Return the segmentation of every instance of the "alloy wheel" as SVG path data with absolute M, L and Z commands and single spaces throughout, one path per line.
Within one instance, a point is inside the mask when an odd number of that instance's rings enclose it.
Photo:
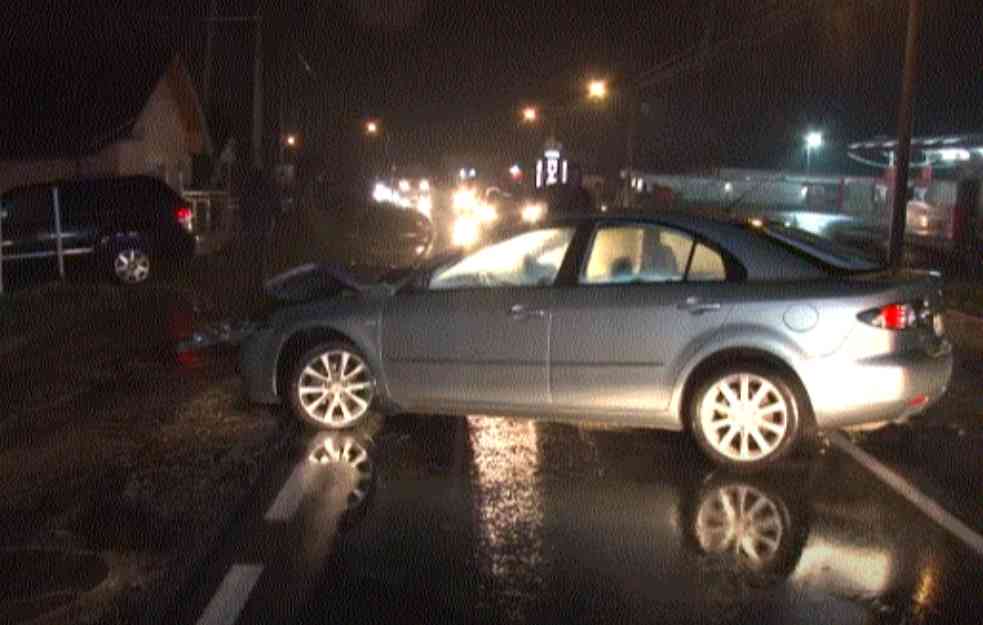
M 150 260 L 148 255 L 144 251 L 137 248 L 128 248 L 118 252 L 114 260 L 114 270 L 117 277 L 124 283 L 133 284 L 139 283 L 145 281 L 149 275 L 150 269 Z
M 701 428 L 710 446 L 717 452 L 728 459 L 741 463 L 758 461 L 774 453 L 785 439 L 789 431 L 789 407 L 778 388 L 766 378 L 752 373 L 738 373 L 724 377 L 711 386 L 704 396 L 700 406 L 699 416 Z
M 333 428 L 342 428 L 354 424 L 368 412 L 374 396 L 375 381 L 367 365 L 359 355 L 343 349 L 335 349 L 324 353 L 312 359 L 301 369 L 297 392 L 300 406 L 311 419 Z

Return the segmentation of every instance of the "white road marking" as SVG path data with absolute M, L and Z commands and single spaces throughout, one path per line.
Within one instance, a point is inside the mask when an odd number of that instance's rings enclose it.
M 246 603 L 264 568 L 262 565 L 251 565 L 235 564 L 230 569 L 221 583 L 216 593 L 209 602 L 198 621 L 196 625 L 234 625 L 238 619 Z
M 283 486 L 263 518 L 268 522 L 284 522 L 289 520 L 296 512 L 304 498 L 305 474 L 308 469 L 308 463 L 302 460 L 297 466 Z
M 851 457 L 911 503 L 923 513 L 958 539 L 979 555 L 983 557 L 983 537 L 946 510 L 897 473 L 851 442 L 841 432 L 832 432 L 827 436 L 833 445 Z

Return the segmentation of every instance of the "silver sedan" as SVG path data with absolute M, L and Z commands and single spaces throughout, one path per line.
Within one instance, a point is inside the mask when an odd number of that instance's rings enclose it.
M 286 402 L 296 416 L 315 427 L 337 429 L 355 426 L 373 411 L 466 414 L 481 413 L 611 422 L 689 432 L 713 461 L 738 469 L 756 469 L 782 459 L 808 431 L 910 419 L 940 398 L 951 380 L 952 349 L 943 336 L 940 284 L 935 276 L 910 272 L 891 274 L 807 233 L 780 225 L 720 222 L 698 217 L 662 215 L 656 218 L 588 217 L 556 221 L 498 241 L 466 255 L 364 286 L 334 268 L 307 267 L 270 283 L 274 291 L 307 293 L 271 316 L 243 345 L 240 362 L 248 397 L 262 403 Z

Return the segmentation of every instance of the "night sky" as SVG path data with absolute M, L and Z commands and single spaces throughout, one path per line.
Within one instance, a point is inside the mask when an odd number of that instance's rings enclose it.
M 466 160 L 497 167 L 531 155 L 545 131 L 519 125 L 518 107 L 526 102 L 566 107 L 556 120 L 561 138 L 589 170 L 611 173 L 624 163 L 624 97 L 616 97 L 659 64 L 704 42 L 733 41 L 708 62 L 641 89 L 644 108 L 635 162 L 646 169 L 679 171 L 721 166 L 799 167 L 802 159 L 801 135 L 809 128 L 823 129 L 830 144 L 816 166 L 837 169 L 846 143 L 893 132 L 901 77 L 907 1 L 894 0 L 618 2 L 446 0 L 344 0 L 277 3 L 261 1 L 266 42 L 267 116 L 272 132 L 282 112 L 286 125 L 303 133 L 306 154 L 339 169 L 368 150 L 359 124 L 369 115 L 380 117 L 398 159 L 449 169 Z M 202 68 L 207 0 L 188 2 L 93 0 L 80 12 L 77 2 L 16 2 L 7 4 L 2 54 L 29 57 L 41 46 L 81 52 L 115 38 L 165 37 L 183 52 L 196 77 Z M 922 78 L 916 116 L 916 133 L 983 131 L 983 3 L 976 0 L 926 0 Z M 249 24 L 218 25 L 213 116 L 217 133 L 248 139 L 252 65 L 252 30 Z M 589 76 L 609 77 L 616 98 L 602 107 L 585 105 L 582 86 Z M 221 15 L 252 14 L 256 0 L 220 0 Z

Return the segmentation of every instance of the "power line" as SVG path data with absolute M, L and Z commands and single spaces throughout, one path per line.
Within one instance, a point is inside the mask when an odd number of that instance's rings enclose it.
M 671 79 L 685 72 L 700 69 L 711 61 L 741 45 L 759 43 L 774 37 L 796 23 L 810 16 L 809 11 L 804 9 L 811 9 L 817 4 L 817 0 L 801 0 L 793 3 L 770 3 L 767 9 L 760 9 L 745 22 L 749 25 L 738 34 L 721 40 L 709 46 L 696 45 L 649 70 L 641 74 L 637 82 L 639 88 L 648 88 Z M 762 29 L 763 24 L 768 27 Z

